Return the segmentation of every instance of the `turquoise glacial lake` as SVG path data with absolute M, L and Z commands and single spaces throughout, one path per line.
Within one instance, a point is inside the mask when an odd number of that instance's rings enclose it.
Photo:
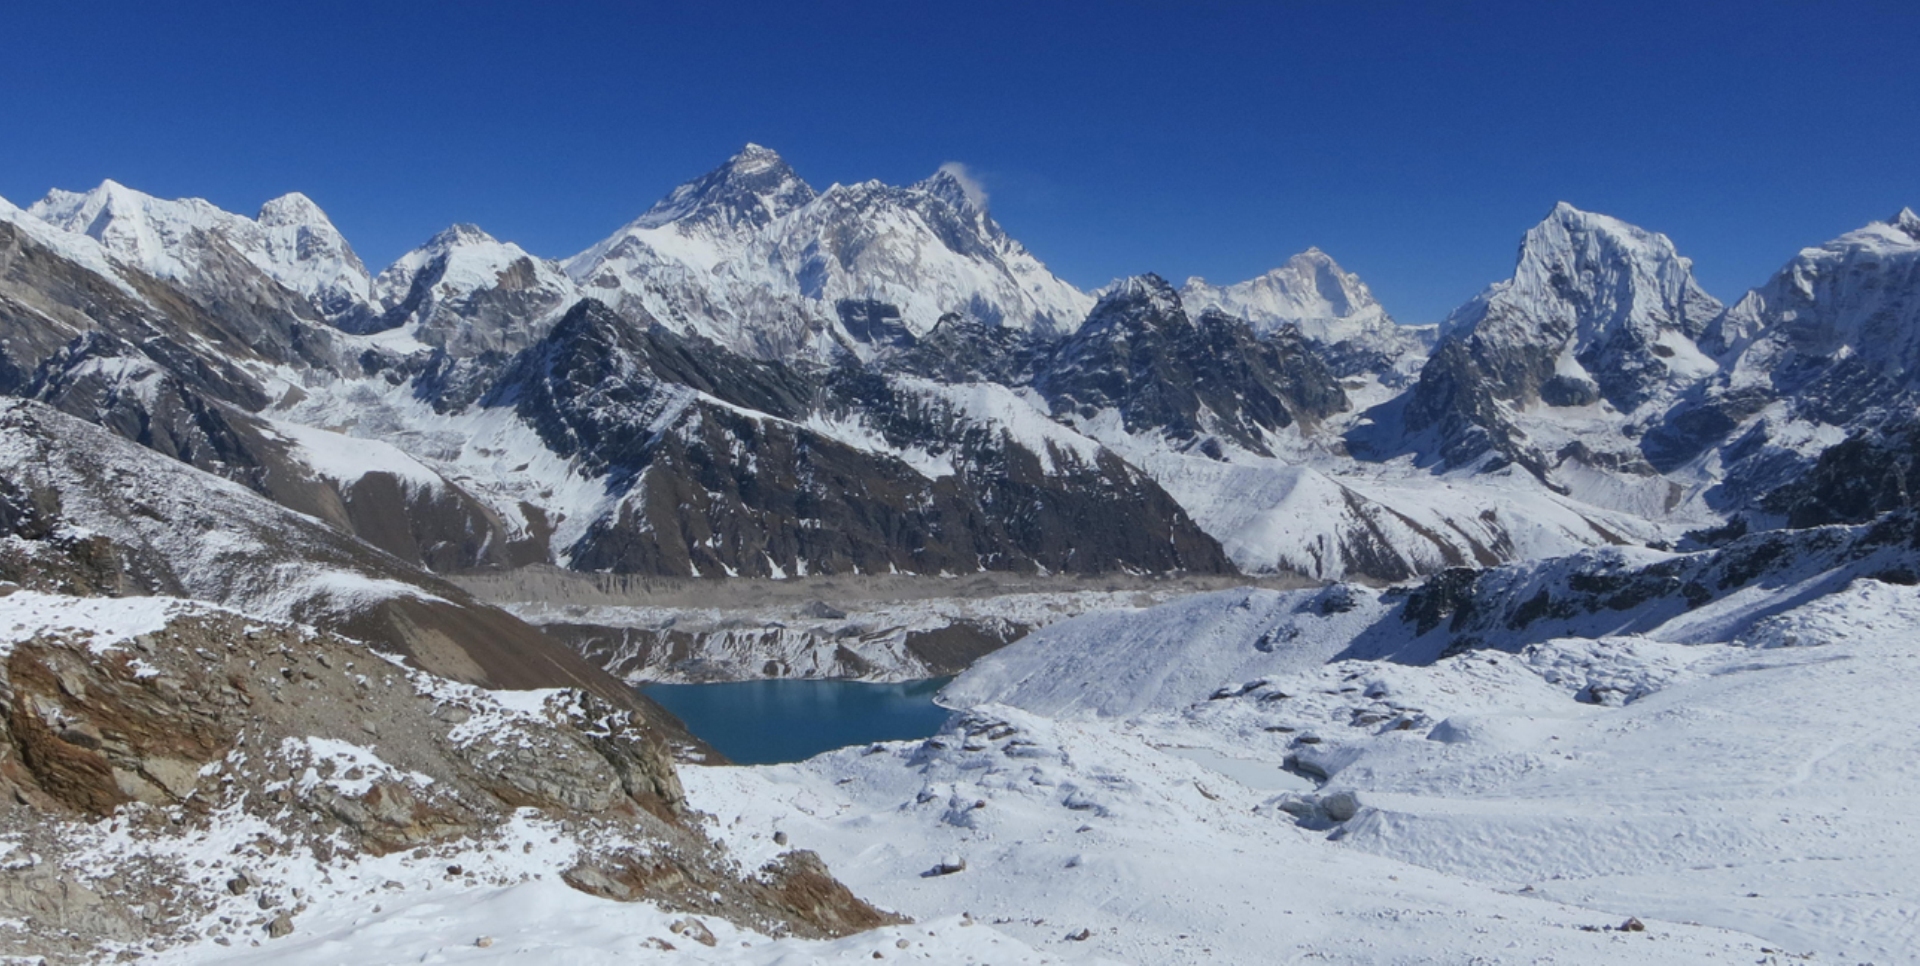
M 639 690 L 683 720 L 691 732 L 737 763 L 750 765 L 801 761 L 832 749 L 881 741 L 921 739 L 934 735 L 951 712 L 935 704 L 932 697 L 952 678 L 937 678 L 903 683 L 874 683 L 842 680 L 778 679 L 702 684 L 647 684 Z

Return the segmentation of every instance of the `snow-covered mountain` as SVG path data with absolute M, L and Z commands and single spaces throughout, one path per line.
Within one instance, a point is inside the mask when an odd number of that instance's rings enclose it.
M 1725 512 L 1746 516 L 1740 525 L 1807 525 L 1863 521 L 1880 512 L 1911 505 L 1908 483 L 1920 439 L 1920 380 L 1920 218 L 1904 208 L 1900 213 L 1799 253 L 1769 281 L 1731 306 L 1704 334 L 1702 343 L 1720 354 L 1721 370 L 1673 408 L 1647 438 L 1647 450 L 1663 468 L 1712 481 L 1707 499 Z
M 366 268 L 322 210 L 302 193 L 291 193 L 265 202 L 255 219 L 229 213 L 201 199 L 162 200 L 108 180 L 89 192 L 52 191 L 27 212 L 58 228 L 92 237 L 118 258 L 151 275 L 197 290 L 220 286 L 218 257 L 229 252 L 239 256 L 277 283 L 307 299 L 328 321 L 355 319 L 371 301 L 371 279 Z
M 1181 533 L 1170 556 L 1124 540 L 1077 551 L 1072 568 L 1218 567 L 1222 551 L 1240 569 L 1389 579 L 1619 542 L 1667 543 L 1760 500 L 1858 424 L 1755 415 L 1776 399 L 1808 399 L 1825 334 L 1859 324 L 1805 321 L 1829 310 L 1882 319 L 1912 282 L 1899 272 L 1911 214 L 1804 254 L 1783 277 L 1724 313 L 1666 237 L 1563 204 L 1525 235 L 1514 273 L 1451 315 L 1429 359 L 1422 331 L 1395 325 L 1361 281 L 1316 250 L 1240 285 L 1174 288 L 1151 276 L 1119 282 L 1097 303 L 1044 272 L 950 171 L 905 188 L 871 182 L 814 192 L 776 153 L 753 145 L 563 266 L 462 224 L 399 259 L 365 287 L 363 311 L 320 320 L 307 294 L 347 245 L 315 242 L 293 257 L 268 227 L 302 222 L 308 239 L 338 238 L 311 204 L 283 198 L 259 221 L 109 186 L 84 195 L 59 193 L 7 224 L 71 271 L 22 275 L 11 290 L 41 311 L 12 330 L 16 389 L 372 538 L 406 558 L 435 566 L 509 567 L 530 559 L 617 570 L 766 574 L 858 567 L 916 571 L 1061 565 L 1069 558 L 988 484 L 988 468 L 1028 465 L 1048 510 L 1111 519 L 1107 532 Z M 382 441 L 418 465 L 376 480 L 286 436 L 300 425 Z M 838 480 L 806 514 L 766 503 L 769 467 L 791 462 Z M 811 520 L 835 520 L 836 544 L 810 535 Z M 119 300 L 119 316 L 86 308 Z
M 1438 343 L 1404 405 L 1402 426 L 1413 437 L 1427 434 L 1421 448 L 1451 465 L 1468 465 L 1489 456 L 1516 463 L 1545 478 L 1569 459 L 1606 468 L 1633 467 L 1640 459 L 1634 439 L 1690 387 L 1714 373 L 1717 365 L 1696 343 L 1723 308 L 1693 280 L 1690 264 L 1665 236 L 1561 203 L 1524 237 L 1513 277 L 1486 289 L 1443 321 Z
M 474 225 L 461 224 L 442 231 L 420 247 L 401 256 L 373 281 L 373 294 L 379 310 L 366 327 L 368 331 L 400 329 L 422 343 L 461 358 L 486 352 L 511 353 L 532 344 L 580 295 L 570 278 L 554 263 L 532 256 L 515 244 L 498 241 Z
M 1525 235 L 1515 272 L 1452 314 L 1429 355 L 1349 274 L 1315 251 L 1241 286 L 1132 277 L 1091 298 L 1058 281 L 1001 231 L 958 177 L 812 190 L 772 152 L 752 147 L 565 266 L 457 225 L 370 280 L 317 208 L 290 196 L 251 219 L 107 186 L 0 215 L 0 537 L 0 748 L 0 920 L 0 953 L 80 963 L 161 936 L 175 961 L 322 962 L 350 955 L 445 957 L 448 930 L 514 928 L 508 952 L 629 962 L 637 928 L 663 931 L 638 951 L 712 960 L 1136 961 L 1559 959 L 1673 963 L 1810 956 L 1894 962 L 1911 949 L 1915 712 L 1883 692 L 1915 674 L 1920 532 L 1909 485 L 1920 458 L 1920 218 L 1908 211 L 1807 251 L 1730 309 L 1705 294 L 1668 238 L 1563 204 Z M 962 674 L 944 700 L 970 706 L 926 741 L 872 744 L 769 770 L 677 768 L 702 749 L 605 669 L 641 677 Z M 891 923 L 788 842 L 824 851 L 852 885 L 921 920 L 827 945 L 773 935 L 833 937 Z M 551 637 L 440 574 L 539 599 Z M 553 590 L 679 595 L 682 607 L 590 608 Z M 362 656 L 365 644 L 469 684 L 550 689 L 504 698 Z M 1042 576 L 1069 590 L 1053 603 L 974 599 Z M 853 614 L 814 596 L 885 586 L 903 600 Z M 555 935 L 584 923 L 617 939 Z
M 1243 319 L 1264 337 L 1284 326 L 1292 326 L 1317 349 L 1337 375 L 1344 378 L 1372 373 L 1399 387 L 1408 384 L 1431 346 L 1434 330 L 1430 326 L 1409 327 L 1396 324 L 1357 275 L 1343 270 L 1328 254 L 1313 247 L 1259 277 L 1218 287 L 1199 277 L 1189 278 L 1179 291 L 1188 310 L 1197 314 L 1212 310 Z
M 1054 276 L 978 206 L 952 174 L 943 171 L 913 186 L 895 187 L 872 181 L 815 192 L 773 151 L 751 144 L 718 169 L 679 188 L 629 225 L 565 263 L 582 290 L 627 313 L 639 309 L 677 331 L 696 333 L 737 351 L 768 357 L 829 357 L 839 346 L 866 357 L 886 345 L 927 333 L 946 315 L 957 314 L 998 326 L 1054 334 L 1076 328 L 1092 299 Z

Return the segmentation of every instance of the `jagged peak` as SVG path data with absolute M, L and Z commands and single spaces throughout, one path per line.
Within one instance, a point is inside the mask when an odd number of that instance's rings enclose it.
M 1684 283 L 1691 286 L 1691 260 L 1680 254 L 1670 237 L 1608 215 L 1583 210 L 1563 201 L 1524 235 L 1517 263 L 1515 281 L 1537 274 L 1543 281 L 1555 273 L 1575 269 L 1576 263 L 1595 266 L 1603 262 L 1620 261 L 1638 266 L 1637 272 L 1659 275 L 1685 276 Z
M 1129 311 L 1136 307 L 1145 307 L 1158 314 L 1185 313 L 1179 294 L 1168 281 L 1154 273 L 1144 273 L 1113 281 L 1102 291 L 1089 319 L 1095 319 L 1116 311 Z
M 984 187 L 966 166 L 958 162 L 947 162 L 939 167 L 931 176 L 913 185 L 913 189 L 926 192 L 938 197 L 959 211 L 986 213 L 989 197 Z
M 1442 337 L 1479 329 L 1484 319 L 1497 319 L 1502 341 L 1573 338 L 1583 348 L 1626 325 L 1650 338 L 1653 331 L 1672 326 L 1693 339 L 1723 306 L 1700 287 L 1691 272 L 1692 264 L 1665 235 L 1561 201 L 1523 237 L 1513 276 L 1490 287 L 1452 313 L 1441 326 Z
M 1920 217 L 1909 207 L 1903 207 L 1888 223 L 1920 242 Z
M 628 228 L 656 228 L 680 221 L 695 221 L 758 228 L 817 197 L 814 189 L 801 179 L 777 152 L 750 142 L 721 165 L 698 178 L 677 187 L 634 222 Z

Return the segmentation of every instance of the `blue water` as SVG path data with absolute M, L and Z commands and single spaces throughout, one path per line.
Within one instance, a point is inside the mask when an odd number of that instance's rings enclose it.
M 951 677 L 892 684 L 810 679 L 778 679 L 706 684 L 648 684 L 640 690 L 684 721 L 691 732 L 738 764 L 765 764 L 801 761 L 828 750 L 878 741 L 926 738 L 936 733 L 950 712 L 933 703 L 933 696 Z

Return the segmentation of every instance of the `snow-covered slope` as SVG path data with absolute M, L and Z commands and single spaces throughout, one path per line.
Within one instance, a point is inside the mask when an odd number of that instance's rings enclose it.
M 226 212 L 201 199 L 162 200 L 108 180 L 89 192 L 56 190 L 30 208 L 28 212 L 56 227 L 94 238 L 112 254 L 146 273 L 193 287 L 217 284 L 210 276 L 205 249 L 216 242 L 229 247 L 276 282 L 309 300 L 329 320 L 350 318 L 365 310 L 371 295 L 371 281 L 365 267 L 322 210 L 303 194 L 291 193 L 266 202 L 255 219 Z
M 1011 708 L 985 707 L 957 717 L 929 741 L 843 749 L 797 765 L 682 769 L 690 800 L 716 817 L 715 828 L 736 854 L 754 859 L 777 850 L 772 834 L 821 853 L 854 889 L 884 895 L 908 914 L 927 919 L 962 909 L 1065 963 L 1095 956 L 1158 966 L 1234 963 L 1447 964 L 1453 963 L 1684 964 L 1758 959 L 1764 943 L 1751 936 L 1685 923 L 1679 913 L 1641 923 L 1644 933 L 1622 931 L 1627 915 L 1517 895 L 1510 883 L 1479 881 L 1328 843 L 1262 804 L 1273 797 L 1272 785 L 1245 783 L 1188 758 L 1192 750 L 1158 747 L 1101 721 L 1053 720 Z
M 1104 783 L 1080 744 L 1042 787 L 1065 807 L 1121 825 L 1145 811 L 1164 824 L 1193 805 L 1157 810 L 1139 799 L 1199 782 L 1206 800 L 1229 800 L 1243 786 L 1263 817 L 1325 834 L 1330 852 L 1362 851 L 1465 877 L 1511 894 L 1594 909 L 1606 917 L 1695 922 L 1754 935 L 1776 953 L 1881 962 L 1901 962 L 1914 943 L 1913 893 L 1901 871 L 1920 856 L 1920 839 L 1906 818 L 1920 792 L 1913 713 L 1874 697 L 1913 673 L 1909 639 L 1920 614 L 1914 516 L 1908 512 L 1868 526 L 1756 535 L 1715 551 L 1681 555 L 1612 550 L 1474 574 L 1453 570 L 1409 594 L 1337 586 L 1320 591 L 1212 593 L 1129 615 L 1093 615 L 1052 626 L 987 657 L 946 689 L 942 699 L 976 708 L 966 721 L 1004 721 L 937 740 L 908 759 L 924 779 L 949 780 L 936 766 L 959 744 L 970 753 L 1052 764 L 1049 749 L 1066 734 L 1129 737 L 1205 765 L 1211 777 L 1173 777 L 1139 759 Z M 987 855 L 978 889 L 1011 888 L 1030 868 L 967 831 L 1007 832 L 1008 784 L 963 779 L 952 791 L 935 782 L 919 801 L 949 802 L 943 834 Z M 828 833 L 897 813 L 876 798 L 827 822 Z M 1048 880 L 1051 889 L 1077 895 L 1078 875 Z M 986 809 L 965 805 L 985 787 L 999 792 Z M 1072 837 L 1084 864 L 1099 840 Z M 1278 768 L 1318 786 L 1303 795 Z M 1054 719 L 1013 715 L 995 701 Z

